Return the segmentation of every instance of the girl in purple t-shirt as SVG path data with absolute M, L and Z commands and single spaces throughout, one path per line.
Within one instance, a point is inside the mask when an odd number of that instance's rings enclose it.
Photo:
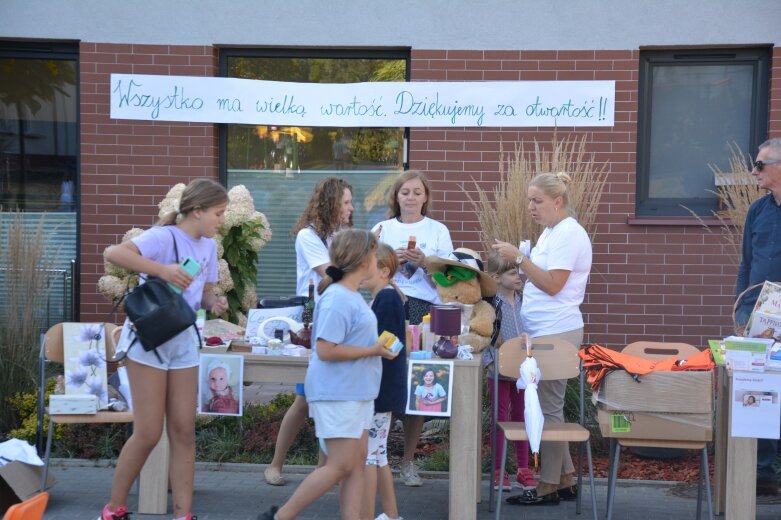
M 103 509 L 100 520 L 128 520 L 130 514 L 125 505 L 130 488 L 150 453 L 160 438 L 165 418 L 171 448 L 170 473 L 175 520 L 190 520 L 194 475 L 195 441 L 194 423 L 197 406 L 198 346 L 191 327 L 157 348 L 160 358 L 140 348 L 128 349 L 127 366 L 131 383 L 134 421 L 133 433 L 124 446 L 118 460 L 113 480 L 110 501 Z M 182 289 L 185 300 L 196 310 L 203 308 L 215 314 L 223 314 L 228 306 L 226 297 L 214 295 L 213 286 L 218 281 L 216 247 L 213 238 L 223 224 L 228 197 L 224 187 L 211 179 L 195 179 L 182 192 L 178 211 L 167 214 L 155 226 L 134 239 L 109 247 L 104 255 L 107 260 L 123 268 L 159 278 Z M 192 278 L 175 260 L 174 239 L 181 261 L 189 255 L 199 263 L 200 271 Z M 130 338 L 129 327 L 126 323 L 118 349 Z M 183 217 L 176 223 L 178 214 Z

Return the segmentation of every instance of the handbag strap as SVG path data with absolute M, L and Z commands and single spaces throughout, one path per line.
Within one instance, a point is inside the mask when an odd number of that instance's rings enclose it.
M 178 265 L 179 263 L 179 256 L 176 238 L 174 232 L 169 228 L 171 227 L 167 227 L 168 230 L 171 234 L 173 241 L 174 250 L 175 254 L 175 260 Z

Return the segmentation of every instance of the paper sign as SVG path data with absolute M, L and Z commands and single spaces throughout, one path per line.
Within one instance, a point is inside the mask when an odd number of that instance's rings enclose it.
M 733 372 L 733 380 L 731 400 L 731 436 L 738 437 L 773 439 L 779 439 L 779 433 L 781 426 L 781 402 L 779 398 L 781 391 L 781 374 L 766 372 L 762 373 L 744 372 Z
M 614 125 L 615 101 L 615 81 L 487 81 L 451 82 L 377 82 L 337 84 L 280 82 L 233 78 L 119 74 L 112 74 L 109 87 L 111 119 L 123 119 L 294 126 L 360 127 L 609 127 Z

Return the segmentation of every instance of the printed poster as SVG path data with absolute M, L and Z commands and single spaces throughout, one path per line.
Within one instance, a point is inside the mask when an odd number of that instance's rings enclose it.
M 771 439 L 779 439 L 779 434 L 781 427 L 781 403 L 778 398 L 781 393 L 781 374 L 769 372 L 735 372 L 733 374 L 733 382 L 731 400 L 732 413 L 731 418 L 731 436 L 736 437 Z
M 71 395 L 93 394 L 99 398 L 98 409 L 108 409 L 108 384 L 106 360 L 104 324 L 100 323 L 63 323 L 63 351 L 65 382 L 65 393 Z

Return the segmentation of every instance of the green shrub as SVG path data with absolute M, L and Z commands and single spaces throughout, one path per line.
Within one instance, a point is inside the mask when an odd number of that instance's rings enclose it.
M 7 398 L 8 403 L 10 408 L 19 419 L 20 427 L 13 429 L 9 432 L 9 437 L 25 440 L 33 444 L 36 442 L 37 422 L 38 390 L 37 389 L 32 392 L 23 392 L 17 393 Z M 55 380 L 51 379 L 47 381 L 45 388 L 45 402 L 48 402 L 49 395 L 53 392 L 55 385 Z M 62 438 L 63 425 L 55 425 L 55 436 L 54 438 L 58 440 Z M 48 435 L 48 427 L 49 425 L 48 416 L 44 415 L 44 436 Z

